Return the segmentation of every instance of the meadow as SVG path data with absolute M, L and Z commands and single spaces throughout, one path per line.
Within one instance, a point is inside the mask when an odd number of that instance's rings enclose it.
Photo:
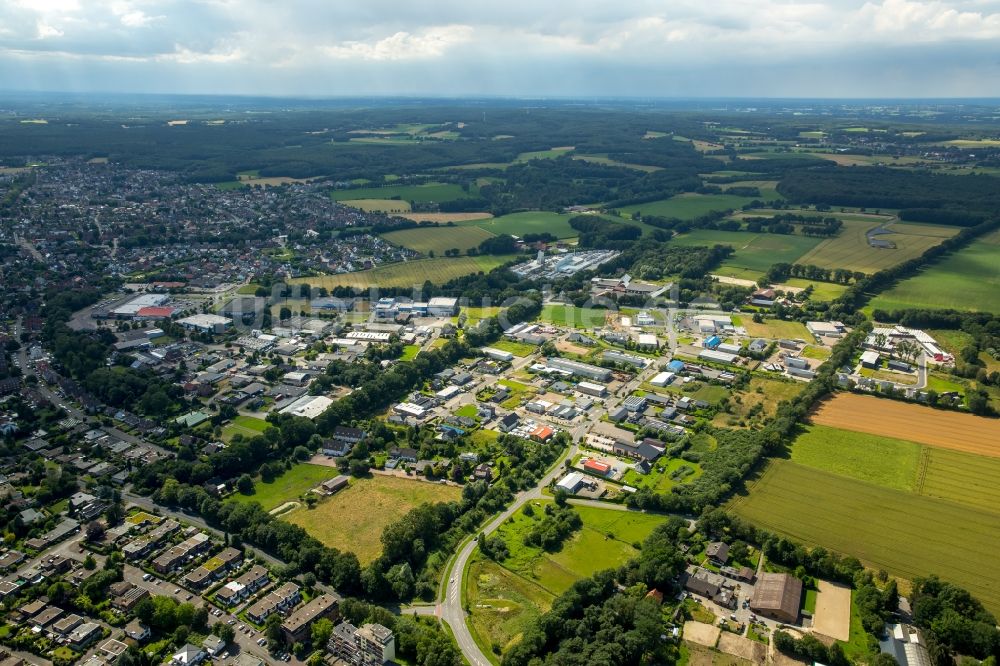
M 795 463 L 882 486 L 904 491 L 914 491 L 923 448 L 921 444 L 823 426 L 812 425 L 805 427 L 792 446 L 790 459 Z
M 389 232 L 381 236 L 394 244 L 408 248 L 426 255 L 433 252 L 439 255 L 450 249 L 459 249 L 463 255 L 469 249 L 478 247 L 481 242 L 495 235 L 476 226 L 456 225 L 457 226 L 423 227 Z
M 721 194 L 702 195 L 698 194 L 682 194 L 666 199 L 623 207 L 619 212 L 626 217 L 637 211 L 645 215 L 650 215 L 687 220 L 691 220 L 711 212 L 731 210 L 738 210 L 743 206 L 751 202 L 753 198 L 733 195 Z
M 808 545 L 819 546 L 859 558 L 862 562 L 906 579 L 933 574 L 971 590 L 995 614 L 1000 608 L 1000 572 L 993 566 L 1000 543 L 1000 514 L 864 482 L 784 460 L 773 460 L 759 479 L 752 484 L 747 495 L 739 497 L 730 503 L 729 510 L 754 524 Z
M 474 637 L 489 655 L 495 645 L 500 651 L 508 647 L 551 606 L 552 600 L 576 581 L 603 569 L 617 567 L 638 553 L 632 544 L 643 541 L 662 520 L 661 516 L 588 507 L 576 507 L 584 526 L 567 540 L 559 551 L 550 553 L 523 543 L 524 534 L 543 516 L 544 505 L 552 503 L 544 500 L 531 502 L 535 515 L 531 518 L 518 511 L 494 533 L 507 543 L 510 555 L 502 564 L 494 563 L 476 554 L 470 562 L 465 581 L 465 594 L 471 614 L 470 618 Z
M 669 241 L 673 244 L 685 246 L 712 246 L 717 244 L 733 246 L 735 254 L 722 262 L 723 268 L 727 267 L 748 269 L 765 273 L 774 263 L 800 263 L 800 258 L 821 242 L 818 238 L 789 234 L 777 234 L 698 229 L 678 236 Z
M 608 310 L 600 308 L 575 307 L 571 305 L 550 305 L 544 305 L 538 319 L 543 322 L 551 323 L 556 325 L 569 326 L 577 328 L 591 328 L 605 325 Z
M 573 159 L 609 166 L 616 166 L 649 173 L 662 170 L 662 167 L 655 166 L 621 162 L 610 158 L 606 155 L 574 155 Z
M 239 434 L 248 439 L 256 436 L 262 433 L 266 428 L 271 427 L 269 423 L 261 419 L 249 416 L 239 415 L 234 418 L 231 423 L 223 426 L 222 433 L 223 441 L 227 442 L 231 440 L 234 435 Z
M 816 281 L 800 278 L 789 278 L 780 285 L 776 285 L 776 289 L 780 289 L 784 286 L 799 288 L 804 289 L 812 285 L 813 289 L 810 298 L 813 301 L 830 301 L 840 297 L 847 289 L 847 285 Z
M 790 400 L 800 393 L 804 385 L 799 382 L 768 378 L 754 375 L 746 388 L 735 395 L 727 402 L 726 411 L 720 411 L 712 421 L 716 426 L 731 426 L 752 425 L 774 415 L 781 400 Z
M 370 187 L 332 190 L 330 194 L 331 198 L 336 201 L 342 201 L 362 199 L 398 199 L 412 203 L 416 202 L 421 203 L 442 202 L 468 198 L 475 194 L 464 191 L 461 186 L 456 184 L 431 182 L 419 185 L 391 185 L 384 187 Z
M 536 345 L 504 339 L 500 339 L 490 345 L 493 348 L 508 352 L 518 357 L 524 357 L 538 351 L 539 347 Z
M 561 239 L 574 237 L 579 234 L 568 224 L 572 216 L 558 213 L 543 211 L 529 211 L 500 216 L 495 218 L 471 221 L 469 224 L 496 235 L 505 234 L 520 236 L 531 233 L 540 233 L 547 232 Z
M 922 270 L 916 275 L 900 282 L 890 289 L 876 296 L 869 304 L 870 308 L 888 310 L 919 308 L 945 308 L 969 311 L 1000 312 L 1000 299 L 997 295 L 1000 291 L 1000 230 L 984 237 Z
M 870 247 L 865 233 L 887 221 L 874 216 L 867 220 L 851 219 L 846 216 L 835 215 L 845 223 L 838 236 L 822 240 L 799 258 L 798 263 L 814 265 L 830 269 L 842 268 L 870 274 L 914 258 L 958 232 L 959 228 L 925 224 L 892 222 L 887 225 L 894 233 L 880 237 L 891 241 L 897 245 L 895 249 Z
M 361 290 L 383 287 L 411 287 L 415 285 L 422 286 L 428 279 L 436 284 L 442 284 L 450 280 L 479 272 L 487 272 L 512 259 L 514 255 L 489 256 L 482 255 L 474 257 L 466 257 L 449 258 L 439 257 L 387 264 L 370 270 L 339 274 L 296 278 L 288 282 L 292 284 L 308 283 L 314 287 L 324 287 L 330 290 L 337 286 L 346 286 Z
M 282 515 L 281 519 L 300 526 L 311 535 L 326 545 L 355 553 L 363 565 L 375 559 L 381 551 L 381 535 L 386 526 L 419 505 L 426 503 L 458 501 L 462 489 L 453 486 L 389 476 L 380 475 L 367 478 L 352 478 L 349 486 L 330 498 L 323 499 L 312 509 L 302 507 Z M 329 478 L 337 475 L 336 468 L 325 468 Z
M 751 317 L 743 316 L 741 325 L 746 329 L 748 336 L 770 339 L 794 339 L 812 340 L 813 337 L 801 322 L 783 320 L 771 318 L 766 318 L 761 322 L 754 322 Z
M 657 493 L 669 493 L 672 487 L 680 484 L 692 482 L 703 474 L 703 470 L 698 463 L 689 462 L 680 458 L 675 458 L 667 460 L 662 459 L 655 464 L 649 474 L 644 475 L 630 468 L 621 479 L 622 483 L 638 488 L 647 488 Z M 684 467 L 690 468 L 691 471 L 677 481 L 670 477 Z
M 306 463 L 299 463 L 270 483 L 264 483 L 258 476 L 255 480 L 254 494 L 244 495 L 238 492 L 229 497 L 229 501 L 246 503 L 251 502 L 258 502 L 264 509 L 269 511 L 289 501 L 294 501 L 324 481 L 336 477 L 339 473 L 336 468 Z

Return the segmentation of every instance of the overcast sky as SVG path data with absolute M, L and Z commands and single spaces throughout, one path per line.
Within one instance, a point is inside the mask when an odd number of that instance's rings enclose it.
M 340 96 L 361 95 L 465 95 L 715 97 L 1000 97 L 1000 0 L 826 0 L 817 2 L 773 0 L 438 0 L 434 2 L 399 0 L 0 0 L 0 89 L 20 90 Z

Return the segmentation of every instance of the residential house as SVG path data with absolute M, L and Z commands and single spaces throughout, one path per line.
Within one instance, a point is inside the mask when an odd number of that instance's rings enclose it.
M 327 647 L 330 653 L 354 666 L 380 666 L 395 659 L 395 645 L 393 632 L 380 624 L 366 624 L 358 629 L 347 621 L 335 626 Z
M 308 637 L 312 624 L 316 621 L 323 618 L 335 618 L 338 612 L 340 597 L 335 595 L 325 593 L 319 595 L 290 614 L 282 624 L 281 628 L 286 640 L 290 644 L 303 641 Z
M 181 649 L 174 653 L 170 662 L 171 666 L 196 666 L 207 658 L 207 653 L 199 647 L 193 645 L 189 643 L 184 645 Z
M 275 612 L 283 612 L 293 607 L 301 601 L 301 592 L 299 586 L 293 583 L 289 582 L 258 600 L 245 611 L 248 617 L 255 622 L 263 623 L 269 615 Z

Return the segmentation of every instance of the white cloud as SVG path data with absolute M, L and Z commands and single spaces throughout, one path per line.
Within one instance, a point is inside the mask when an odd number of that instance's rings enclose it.
M 339 59 L 356 59 L 380 61 L 393 60 L 423 59 L 443 56 L 451 47 L 469 42 L 474 32 L 472 26 L 462 25 L 446 25 L 431 27 L 417 34 L 399 31 L 389 36 L 371 42 L 355 41 L 348 41 L 338 45 L 323 47 L 322 51 L 331 57 Z
M 46 39 L 56 37 L 61 37 L 65 34 L 63 31 L 40 20 L 36 24 L 36 33 L 38 39 Z

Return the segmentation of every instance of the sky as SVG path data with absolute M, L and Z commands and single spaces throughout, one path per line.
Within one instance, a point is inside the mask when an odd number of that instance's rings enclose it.
M 1000 97 L 1000 0 L 827 0 L 823 1 L 747 0 L 436 0 L 3 0 L 0 4 L 0 90 L 258 95 L 331 97 L 367 95 L 406 96 L 675 97 Z

